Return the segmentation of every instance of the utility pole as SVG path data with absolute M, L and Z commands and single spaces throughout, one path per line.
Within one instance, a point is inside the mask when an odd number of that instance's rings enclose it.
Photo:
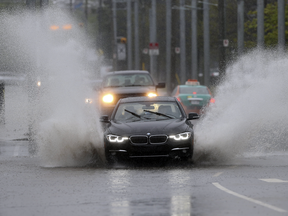
M 243 53 L 244 49 L 244 0 L 238 0 L 238 5 L 237 9 L 238 13 L 238 18 L 237 23 L 238 29 L 237 33 L 238 37 L 237 36 L 238 48 L 238 55 L 241 55 Z
M 152 0 L 152 7 L 149 11 L 149 15 L 150 37 L 150 43 L 156 43 L 156 8 L 156 0 Z M 158 80 L 158 76 L 156 68 L 156 59 L 157 59 L 156 55 L 150 55 L 150 72 L 153 78 L 157 80 Z
M 226 38 L 226 8 L 225 10 L 226 4 L 226 0 L 218 0 L 218 8 L 219 26 L 219 67 L 220 77 L 223 77 L 225 72 L 226 66 L 226 51 L 223 43 Z
M 257 45 L 259 48 L 263 48 L 264 44 L 264 0 L 257 0 Z
M 168 94 L 170 94 L 172 90 L 171 81 L 171 42 L 172 24 L 171 26 L 172 21 L 171 0 L 166 0 L 166 90 Z
M 180 0 L 180 70 L 181 78 L 180 76 L 181 84 L 184 84 L 186 80 L 186 53 L 185 36 L 185 0 Z
M 198 62 L 197 45 L 197 8 L 197 0 L 192 0 L 191 3 L 191 15 L 192 19 L 191 21 L 192 25 L 191 29 L 192 29 L 192 66 L 191 65 L 192 71 L 192 79 L 197 79 L 198 77 Z
M 131 0 L 127 0 L 127 42 L 128 58 L 128 70 L 131 70 L 132 68 L 132 29 L 131 12 Z
M 209 21 L 209 0 L 204 0 L 203 3 L 203 15 L 204 33 L 204 85 L 209 86 L 210 82 L 210 40 Z
M 278 47 L 279 51 L 283 52 L 285 49 L 285 0 L 278 0 Z
M 118 67 L 117 60 L 118 62 L 118 56 L 117 52 L 118 54 L 117 43 L 117 5 L 116 0 L 113 0 L 113 25 L 114 41 L 114 51 L 113 58 L 114 62 L 113 62 L 114 64 L 113 65 L 114 71 L 117 71 Z
M 139 52 L 139 18 L 138 14 L 139 10 L 139 0 L 134 0 L 134 21 L 135 27 L 134 31 L 135 43 L 135 69 L 138 70 L 140 69 L 140 65 Z

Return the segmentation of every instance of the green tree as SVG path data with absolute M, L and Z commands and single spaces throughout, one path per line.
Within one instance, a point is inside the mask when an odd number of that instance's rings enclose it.
M 278 7 L 277 3 L 269 3 L 271 4 L 267 4 L 264 10 L 264 36 L 265 46 L 270 47 L 276 46 L 278 42 Z M 252 48 L 257 46 L 257 10 L 253 10 L 255 11 L 249 11 L 248 14 L 252 19 L 248 20 L 245 24 L 245 37 L 246 35 L 245 46 L 248 48 Z M 285 28 L 288 29 L 288 5 L 286 5 L 285 8 Z M 285 33 L 286 43 L 288 42 L 288 32 L 286 29 Z

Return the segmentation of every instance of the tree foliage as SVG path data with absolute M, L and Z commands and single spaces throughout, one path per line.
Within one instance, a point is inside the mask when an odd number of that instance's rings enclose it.
M 276 46 L 278 42 L 278 7 L 277 3 L 270 3 L 265 7 L 264 12 L 264 36 L 265 46 L 270 47 Z M 248 12 L 248 16 L 252 18 L 246 22 L 245 23 L 245 37 L 246 35 L 245 45 L 247 48 L 251 48 L 256 46 L 257 44 L 257 10 L 253 10 Z M 285 8 L 285 28 L 288 29 L 288 5 L 286 5 Z M 285 33 L 286 43 L 288 42 L 288 32 L 286 29 Z

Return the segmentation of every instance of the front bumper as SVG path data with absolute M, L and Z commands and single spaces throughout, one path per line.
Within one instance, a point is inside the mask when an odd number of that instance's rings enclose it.
M 173 141 L 169 140 L 163 144 L 152 144 L 148 143 L 143 145 L 138 145 L 132 144 L 129 139 L 124 143 L 111 143 L 104 137 L 105 143 L 105 148 L 106 158 L 110 158 L 111 156 L 115 156 L 115 157 L 128 159 L 131 158 L 185 158 L 192 157 L 193 151 L 193 136 L 192 138 L 184 141 Z

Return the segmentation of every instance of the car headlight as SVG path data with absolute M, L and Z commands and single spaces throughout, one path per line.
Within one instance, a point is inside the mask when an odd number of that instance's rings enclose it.
M 157 94 L 153 92 L 150 92 L 146 95 L 149 97 L 156 97 L 157 95 Z
M 174 135 L 170 135 L 169 138 L 172 139 L 177 140 L 175 141 L 185 140 L 189 139 L 191 136 L 191 132 L 186 132 L 182 133 Z
M 105 95 L 104 95 L 102 99 L 104 103 L 112 103 L 114 98 L 112 94 L 107 94 Z
M 128 137 L 124 137 L 115 135 L 107 135 L 106 137 L 109 142 L 116 143 L 114 142 L 120 143 L 125 142 L 123 141 L 128 140 Z

